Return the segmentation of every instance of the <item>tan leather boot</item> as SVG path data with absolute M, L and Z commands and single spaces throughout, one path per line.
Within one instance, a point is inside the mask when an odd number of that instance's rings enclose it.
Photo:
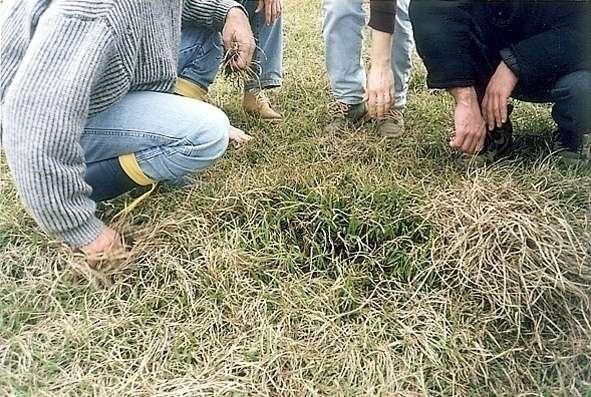
M 264 120 L 275 121 L 279 121 L 283 119 L 282 115 L 280 114 L 271 107 L 269 100 L 265 94 L 261 91 L 257 91 L 255 92 L 245 92 L 243 100 L 243 107 L 246 112 L 257 117 L 259 117 Z
M 191 81 L 179 77 L 177 79 L 174 91 L 175 94 L 190 98 L 196 99 L 202 101 L 207 101 L 207 92 L 204 88 L 197 84 Z

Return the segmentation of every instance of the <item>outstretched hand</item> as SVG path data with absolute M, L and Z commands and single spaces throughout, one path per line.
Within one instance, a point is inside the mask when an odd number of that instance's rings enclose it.
M 234 148 L 238 149 L 252 140 L 252 137 L 244 132 L 242 130 L 232 126 L 230 127 L 229 138 L 230 142 L 233 146 Z
M 384 117 L 392 106 L 394 99 L 394 76 L 391 68 L 388 64 L 386 67 L 372 66 L 369 72 L 365 97 L 368 107 L 368 112 L 370 117 L 380 119 Z
M 502 60 L 489 83 L 482 103 L 482 111 L 486 121 L 489 130 L 493 130 L 495 126 L 500 128 L 508 120 L 508 112 L 507 108 L 509 99 L 518 82 L 518 78 L 508 66 Z
M 102 261 L 107 261 L 111 258 L 115 258 L 125 252 L 125 248 L 123 244 L 122 239 L 118 232 L 113 229 L 105 226 L 100 235 L 92 242 L 80 248 L 80 249 L 85 256 L 90 265 L 95 265 Z
M 476 93 L 473 87 L 468 87 L 464 88 L 456 88 L 449 90 L 456 100 L 456 105 L 454 117 L 454 127 L 455 125 L 454 135 L 450 142 L 450 146 L 463 152 L 469 154 L 478 154 L 484 147 L 487 133 L 486 129 L 486 125 L 481 112 Z

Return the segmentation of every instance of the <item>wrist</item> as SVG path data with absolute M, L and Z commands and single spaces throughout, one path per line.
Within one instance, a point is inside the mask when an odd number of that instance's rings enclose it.
M 235 5 L 228 9 L 226 16 L 226 22 L 230 20 L 245 18 L 243 17 L 248 15 L 246 11 L 239 3 Z
M 388 70 L 392 67 L 391 64 L 391 59 L 389 58 L 380 57 L 376 58 L 372 58 L 371 65 L 372 68 L 379 69 Z
M 457 105 L 462 105 L 471 106 L 478 103 L 478 99 L 474 87 L 455 87 L 457 88 L 452 88 L 448 90 L 454 98 Z

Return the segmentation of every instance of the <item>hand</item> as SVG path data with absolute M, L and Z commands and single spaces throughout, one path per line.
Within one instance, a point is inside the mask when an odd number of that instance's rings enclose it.
M 264 8 L 265 12 L 265 21 L 268 26 L 274 24 L 277 19 L 281 16 L 283 9 L 283 0 L 259 0 L 257 8 L 254 13 L 260 13 Z
M 506 122 L 508 117 L 507 110 L 508 100 L 518 82 L 518 78 L 508 66 L 502 60 L 489 83 L 482 103 L 483 114 L 486 120 L 487 124 L 489 130 L 493 130 L 495 126 L 500 127 Z
M 230 141 L 234 147 L 234 148 L 239 149 L 242 145 L 246 144 L 252 140 L 252 137 L 241 130 L 235 127 L 231 126 L 230 128 L 229 137 Z
M 381 119 L 385 116 L 392 106 L 394 99 L 394 76 L 389 62 L 386 66 L 372 66 L 368 75 L 367 90 L 365 97 L 366 102 L 367 100 L 369 117 Z
M 450 146 L 468 154 L 475 154 L 481 151 L 484 146 L 487 132 L 485 122 L 482 116 L 476 93 L 473 87 L 468 88 L 459 88 L 451 89 L 450 92 L 456 100 L 455 117 L 454 116 L 455 126 L 455 131 L 454 136 L 450 142 Z
M 256 46 L 255 41 L 247 15 L 239 7 L 232 7 L 227 15 L 226 20 L 222 33 L 225 51 L 233 53 L 230 59 L 230 67 L 234 70 L 242 70 L 246 69 L 250 66 Z
M 81 251 L 85 254 L 90 264 L 95 264 L 99 261 L 103 260 L 107 260 L 111 257 L 115 257 L 125 251 L 120 235 L 114 230 L 108 227 L 105 227 L 99 236 L 91 243 L 85 246 L 81 247 Z

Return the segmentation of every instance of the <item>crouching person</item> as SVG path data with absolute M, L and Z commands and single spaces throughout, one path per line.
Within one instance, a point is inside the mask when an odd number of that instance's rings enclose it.
M 136 187 L 162 181 L 176 183 L 187 174 L 207 168 L 226 151 L 231 129 L 228 119 L 221 110 L 202 102 L 170 94 L 176 79 L 181 22 L 205 26 L 213 30 L 229 29 L 235 41 L 249 42 L 248 32 L 239 29 L 249 22 L 241 6 L 229 0 L 145 1 L 140 3 L 113 1 L 76 1 L 15 0 L 7 5 L 0 26 L 0 97 L 2 108 L 3 148 L 18 191 L 28 210 L 43 229 L 91 256 L 121 249 L 121 239 L 117 232 L 105 225 L 95 216 L 96 202 L 113 198 Z M 249 50 L 243 54 L 248 63 Z
M 486 161 L 496 160 L 510 153 L 512 145 L 512 127 L 509 117 L 512 110 L 507 101 L 511 97 L 530 102 L 549 102 L 554 104 L 552 115 L 559 128 L 555 138 L 555 150 L 570 163 L 586 164 L 590 161 L 591 100 L 591 7 L 588 2 L 573 1 L 549 2 L 530 2 L 516 1 L 496 2 L 426 0 L 411 2 L 410 13 L 418 51 L 424 61 L 428 71 L 428 83 L 431 88 L 448 90 L 455 99 L 455 134 L 451 141 L 451 146 L 467 154 L 478 154 L 479 160 Z

